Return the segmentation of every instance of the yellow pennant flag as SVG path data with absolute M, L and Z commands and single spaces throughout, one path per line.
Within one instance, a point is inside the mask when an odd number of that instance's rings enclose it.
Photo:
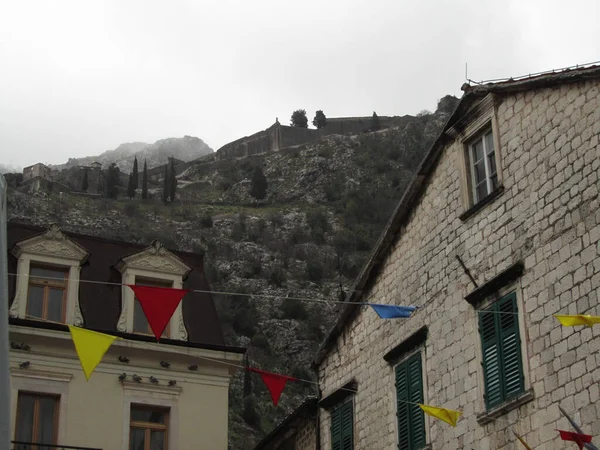
M 437 418 L 448 423 L 454 427 L 456 427 L 457 422 L 462 412 L 454 410 L 419 404 L 420 408 L 427 414 Z
M 600 316 L 582 315 L 554 315 L 560 322 L 564 326 L 574 326 L 583 325 L 591 327 L 595 324 L 600 324 Z
M 532 448 L 526 443 L 524 439 L 513 430 L 513 433 L 523 445 L 527 450 L 532 450 Z
M 108 349 L 117 337 L 73 326 L 68 326 L 83 370 L 88 381 L 92 373 L 99 363 Z

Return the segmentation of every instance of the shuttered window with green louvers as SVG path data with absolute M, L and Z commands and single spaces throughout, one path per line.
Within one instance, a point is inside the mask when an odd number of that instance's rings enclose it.
M 424 447 L 426 443 L 425 432 L 424 413 L 416 403 L 423 403 L 423 391 L 421 353 L 417 353 L 396 367 L 395 373 L 396 379 L 397 411 L 398 437 L 398 448 L 401 450 L 416 450 Z
M 331 432 L 332 450 L 353 450 L 353 403 L 350 401 L 333 410 L 331 414 Z
M 485 400 L 486 408 L 489 409 L 515 397 L 524 391 L 524 380 L 518 319 L 518 310 L 515 292 L 504 297 L 488 308 L 479 313 L 479 329 L 482 342 L 482 362 L 485 386 Z

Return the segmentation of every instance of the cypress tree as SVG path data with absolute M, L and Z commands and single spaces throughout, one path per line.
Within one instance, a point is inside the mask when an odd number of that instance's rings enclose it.
M 148 187 L 147 166 L 146 161 L 145 159 L 144 163 L 142 181 L 142 199 L 147 199 L 148 197 Z
M 175 199 L 176 195 L 177 182 L 174 164 L 174 159 L 175 158 L 171 157 L 170 171 L 169 176 L 169 195 L 171 199 L 172 203 Z
M 163 185 L 162 200 L 165 205 L 168 201 L 169 197 L 169 190 L 170 186 L 169 177 L 168 164 L 165 164 L 164 168 L 163 179 Z
M 138 166 L 137 157 L 134 157 L 133 170 L 133 186 L 134 190 L 138 188 L 139 184 L 139 177 Z

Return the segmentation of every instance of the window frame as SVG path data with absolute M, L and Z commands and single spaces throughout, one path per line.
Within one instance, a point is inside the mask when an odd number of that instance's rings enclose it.
M 144 335 L 154 336 L 154 334 L 141 307 L 140 303 L 134 293 L 133 318 L 132 333 Z M 136 275 L 135 278 L 135 284 L 143 286 L 173 288 L 174 280 L 168 279 L 154 278 Z M 144 319 L 146 323 L 146 331 L 140 331 L 136 330 L 136 324 L 135 320 L 136 314 L 136 305 L 139 305 L 139 311 L 144 315 Z M 170 338 L 171 334 L 171 318 L 163 331 L 161 338 Z
M 22 413 L 22 406 L 19 400 L 24 396 L 34 397 L 34 405 L 31 442 L 34 443 L 40 443 L 39 432 L 39 423 L 38 418 L 40 405 L 39 402 L 41 398 L 51 398 L 55 400 L 53 415 L 53 431 L 52 442 L 48 445 L 57 445 L 59 436 L 59 422 L 61 406 L 61 395 L 57 394 L 35 392 L 24 390 L 18 390 L 14 432 L 15 440 L 19 440 L 18 433 L 20 417 Z
M 424 372 L 423 349 L 424 348 L 420 347 L 401 358 L 393 367 L 394 393 L 396 424 L 396 444 L 400 450 L 400 435 L 399 412 L 398 407 L 400 402 L 398 394 L 399 392 L 397 383 L 398 381 L 398 371 L 402 366 L 408 373 L 410 370 L 410 363 L 418 359 L 420 384 L 420 395 L 418 401 L 411 398 L 412 393 L 410 390 L 411 379 L 407 380 L 407 385 L 408 391 L 406 395 L 408 399 L 406 401 L 425 404 L 425 384 L 426 380 Z M 414 407 L 413 409 L 420 417 L 422 424 L 423 439 L 421 443 L 415 443 L 409 442 L 409 447 L 405 450 L 416 450 L 426 448 L 428 444 L 427 439 L 428 436 L 427 429 L 428 422 L 424 413 L 421 409 L 415 405 L 408 405 Z M 410 437 L 412 427 L 409 425 L 408 433 Z M 410 422 L 410 411 L 408 419 Z
M 494 94 L 489 94 L 473 105 L 471 109 L 462 117 L 460 121 L 448 130 L 449 135 L 454 138 L 453 151 L 457 152 L 456 157 L 460 176 L 462 211 L 459 215 L 459 219 L 464 222 L 482 209 L 504 192 L 503 179 L 502 148 L 500 144 L 498 120 L 498 106 L 501 100 Z M 494 148 L 494 159 L 497 179 L 495 188 L 481 199 L 477 200 L 474 190 L 474 176 L 471 161 L 471 145 L 490 131 Z
M 69 287 L 69 276 L 70 268 L 63 266 L 45 263 L 41 263 L 36 261 L 31 261 L 29 267 L 27 285 L 27 295 L 25 303 L 25 314 L 27 319 L 35 320 L 48 321 L 47 313 L 48 307 L 48 299 L 50 288 L 61 288 L 63 292 L 62 299 L 61 318 L 60 323 L 66 323 L 66 319 Z M 43 287 L 42 312 L 42 317 L 33 316 L 29 314 L 31 287 Z M 36 277 L 32 275 L 32 270 L 36 268 L 55 271 L 64 273 L 64 282 L 60 283 L 56 280 L 45 279 L 42 277 Z
M 145 434 L 144 439 L 144 450 L 150 450 L 150 438 L 152 430 L 159 431 L 164 431 L 164 450 L 168 450 L 169 444 L 170 408 L 162 406 L 157 406 L 144 404 L 132 403 L 130 404 L 129 425 L 129 441 L 131 438 L 131 429 L 143 429 Z M 141 422 L 131 420 L 132 413 L 133 409 L 144 410 L 159 411 L 165 414 L 165 424 L 159 424 L 151 422 Z M 126 445 L 130 448 L 130 442 Z
M 482 416 L 500 411 L 500 415 L 506 410 L 510 410 L 511 408 L 506 409 L 506 405 L 510 405 L 528 394 L 530 385 L 527 356 L 525 326 L 524 321 L 520 316 L 519 312 L 523 311 L 522 304 L 520 297 L 520 290 L 514 286 L 510 286 L 500 290 L 491 298 L 480 304 L 476 311 L 477 317 L 477 327 L 479 351 L 478 356 L 481 368 L 480 372 L 481 399 L 484 412 Z M 520 368 L 520 391 L 510 395 L 503 395 L 500 400 L 491 404 L 488 400 L 489 395 L 488 391 L 484 352 L 486 347 L 481 330 L 481 318 L 484 312 L 492 309 L 496 310 L 500 304 L 509 300 L 512 297 L 513 308 L 516 308 L 516 322 L 513 326 L 518 334 L 517 350 L 520 357 L 518 364 Z M 497 326 L 499 325 L 502 315 L 492 311 L 494 315 L 494 336 L 499 339 Z M 505 391 L 504 381 L 502 374 L 500 374 L 501 392 Z M 504 360 L 499 362 L 501 373 L 504 369 Z M 484 416 L 482 420 L 487 420 Z
M 354 450 L 355 446 L 355 431 L 354 429 L 355 425 L 354 414 L 355 410 L 354 405 L 354 399 L 350 398 L 331 409 L 330 416 L 330 428 L 331 450 Z M 350 427 L 350 447 L 345 447 L 343 441 L 345 436 L 343 419 L 344 413 L 347 409 L 350 409 L 351 426 Z M 334 431 L 334 425 L 336 421 L 339 421 L 340 430 L 339 431 L 339 437 L 335 440 Z M 335 445 L 339 442 L 339 446 Z
M 495 138 L 492 123 L 488 123 L 484 128 L 480 130 L 466 143 L 467 159 L 469 168 L 468 172 L 470 177 L 469 181 L 469 185 L 471 204 L 475 205 L 481 202 L 495 191 L 499 186 L 498 163 Z M 484 170 L 484 180 L 486 188 L 486 193 L 480 197 L 477 189 L 479 185 L 476 182 L 476 167 L 479 162 L 483 162 Z M 493 146 L 491 154 L 494 160 L 495 171 L 492 175 L 490 165 L 490 153 L 488 147 L 487 136 L 491 136 L 491 141 Z M 482 143 L 482 149 L 483 155 L 481 159 L 476 161 L 476 152 L 475 147 L 477 143 Z M 492 180 L 495 176 L 495 182 Z

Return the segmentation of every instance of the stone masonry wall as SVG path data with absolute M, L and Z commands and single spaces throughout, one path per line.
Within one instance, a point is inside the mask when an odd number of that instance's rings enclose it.
M 561 405 L 590 435 L 600 433 L 600 328 L 561 327 L 552 313 L 600 315 L 598 296 L 600 289 L 600 217 L 598 190 L 600 162 L 600 97 L 598 80 L 502 96 L 497 107 L 503 194 L 463 223 L 458 217 L 465 209 L 461 194 L 462 184 L 460 159 L 463 146 L 455 143 L 446 148 L 419 202 L 367 296 L 367 302 L 422 305 L 410 319 L 383 320 L 365 306 L 344 331 L 318 370 L 324 397 L 355 376 L 359 389 L 354 398 L 355 449 L 397 449 L 394 379 L 394 368 L 381 357 L 425 324 L 430 328 L 423 354 L 425 403 L 464 411 L 456 429 L 426 415 L 426 437 L 435 449 L 519 449 L 512 430 L 520 433 L 533 448 L 553 449 L 566 448 L 555 429 L 572 429 L 557 407 Z M 475 418 L 484 411 L 480 340 L 476 310 L 463 299 L 474 288 L 454 257 L 459 254 L 480 285 L 520 259 L 526 264 L 523 276 L 512 286 L 517 292 L 524 349 L 525 389 L 532 389 L 535 399 L 482 426 Z M 330 448 L 330 414 L 321 411 L 321 440 L 325 450 Z
M 303 425 L 298 431 L 296 435 L 295 450 L 317 450 L 316 439 L 316 425 L 314 420 L 305 420 Z

